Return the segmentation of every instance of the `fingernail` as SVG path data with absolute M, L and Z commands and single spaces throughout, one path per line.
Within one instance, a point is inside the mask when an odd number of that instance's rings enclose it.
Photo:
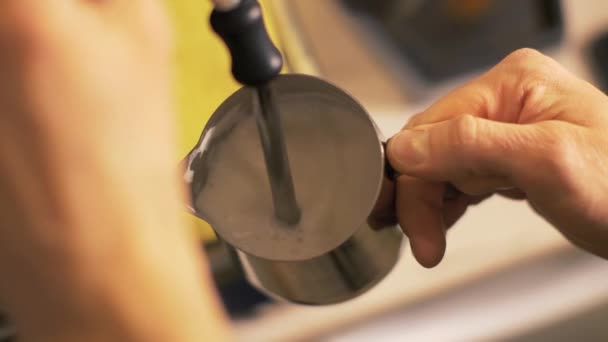
M 430 150 L 429 135 L 427 131 L 423 130 L 415 130 L 407 129 L 402 131 L 392 138 L 390 143 L 392 151 L 392 156 L 396 161 L 396 162 L 405 167 L 418 165 L 424 163 L 429 157 Z

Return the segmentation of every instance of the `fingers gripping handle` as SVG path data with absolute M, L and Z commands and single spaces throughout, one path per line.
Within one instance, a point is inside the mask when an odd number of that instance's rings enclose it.
M 384 152 L 385 158 L 385 176 L 392 180 L 396 182 L 398 177 L 400 176 L 399 172 L 393 168 L 389 161 L 387 157 L 387 146 L 390 139 L 387 142 L 383 143 Z M 444 200 L 448 201 L 453 200 L 459 197 L 463 193 L 450 183 L 446 183 L 444 193 Z

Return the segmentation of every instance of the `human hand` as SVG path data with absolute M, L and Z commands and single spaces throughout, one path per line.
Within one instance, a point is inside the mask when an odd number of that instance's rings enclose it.
M 553 60 L 533 50 L 523 49 L 513 53 L 483 76 L 451 92 L 425 111 L 415 116 L 388 144 L 388 158 L 393 167 L 405 176 L 398 178 L 397 211 L 401 226 L 410 239 L 414 255 L 423 266 L 432 267 L 441 262 L 446 246 L 445 231 L 462 216 L 468 206 L 498 192 L 517 198 L 525 198 L 536 211 L 553 225 L 574 244 L 594 254 L 608 258 L 608 126 L 608 97 L 588 83 L 572 75 Z M 445 202 L 442 197 L 446 183 L 451 183 L 465 194 L 454 200 Z
M 224 324 L 196 243 L 181 220 L 182 192 L 177 182 L 170 72 L 171 42 L 169 26 L 160 2 L 148 0 L 72 0 L 0 1 L 0 222 L 0 302 L 9 312 L 23 340 L 128 340 L 199 341 L 221 330 Z

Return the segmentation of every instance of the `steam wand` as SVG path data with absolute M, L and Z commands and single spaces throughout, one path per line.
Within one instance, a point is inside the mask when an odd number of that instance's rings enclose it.
M 232 74 L 241 84 L 255 88 L 259 107 L 257 118 L 257 125 L 264 156 L 272 197 L 275 216 L 279 221 L 288 225 L 298 224 L 302 215 L 297 202 L 287 151 L 280 120 L 280 114 L 276 105 L 272 88 L 269 83 L 273 79 L 280 73 L 283 65 L 282 56 L 270 38 L 265 27 L 261 8 L 257 0 L 214 0 L 215 8 L 211 16 L 211 25 L 215 32 L 222 38 L 229 49 L 232 59 Z

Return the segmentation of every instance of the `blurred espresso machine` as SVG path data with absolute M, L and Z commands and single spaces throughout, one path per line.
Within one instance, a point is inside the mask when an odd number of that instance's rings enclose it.
M 564 25 L 560 1 L 556 0 L 388 0 L 384 1 L 364 0 L 341 0 L 345 5 L 371 19 L 387 37 L 419 71 L 422 76 L 432 81 L 436 81 L 495 64 L 507 54 L 515 49 L 524 47 L 544 49 L 556 44 L 562 39 Z

